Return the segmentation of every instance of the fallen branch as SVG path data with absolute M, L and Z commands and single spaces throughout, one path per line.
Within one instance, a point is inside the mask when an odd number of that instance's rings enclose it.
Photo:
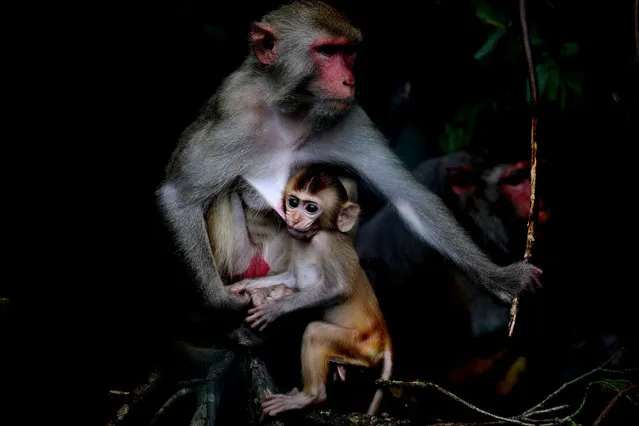
M 524 425 L 535 425 L 531 422 L 526 422 L 516 418 L 512 418 L 504 417 L 490 413 L 464 400 L 451 392 L 432 382 L 412 381 L 408 382 L 393 380 L 388 380 L 378 379 L 375 383 L 381 386 L 388 387 L 396 386 L 403 387 L 422 388 L 424 389 L 433 388 L 446 395 L 457 402 L 458 402 L 472 410 L 484 415 L 509 423 Z
M 117 411 L 114 419 L 108 422 L 106 426 L 113 426 L 122 421 L 131 410 L 134 405 L 144 398 L 144 397 L 149 391 L 158 386 L 161 380 L 161 376 L 160 372 L 156 370 L 151 373 L 148 378 L 146 383 L 138 386 L 129 395 L 129 400 L 120 407 Z
M 610 411 L 619 399 L 626 393 L 631 390 L 636 388 L 638 384 L 634 383 L 627 386 L 623 389 L 618 392 L 615 396 L 608 404 L 593 424 L 593 426 L 599 426 L 604 418 Z
M 520 21 L 522 33 L 522 40 L 527 63 L 530 95 L 532 108 L 531 129 L 531 159 L 530 182 L 530 206 L 527 233 L 526 247 L 524 255 L 524 260 L 528 261 L 532 255 L 535 231 L 538 213 L 538 206 L 536 200 L 537 143 L 536 138 L 537 112 L 538 103 L 537 98 L 537 89 L 535 69 L 531 49 L 526 18 L 525 0 L 519 0 L 519 7 Z M 508 328 L 508 335 L 512 337 L 518 311 L 519 297 L 516 296 L 511 307 Z

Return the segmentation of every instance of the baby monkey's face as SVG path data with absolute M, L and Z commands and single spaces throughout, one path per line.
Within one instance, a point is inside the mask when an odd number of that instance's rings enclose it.
M 287 225 L 289 234 L 297 239 L 310 239 L 319 229 L 319 219 L 322 213 L 322 208 L 319 200 L 309 194 L 305 194 L 297 192 L 292 192 L 287 195 L 285 204 Z

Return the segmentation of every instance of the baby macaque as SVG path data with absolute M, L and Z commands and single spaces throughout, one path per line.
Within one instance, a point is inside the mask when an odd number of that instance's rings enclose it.
M 295 291 L 290 294 L 278 294 L 248 311 L 249 315 L 245 320 L 254 328 L 263 329 L 280 316 L 299 309 L 323 306 L 323 321 L 310 322 L 304 334 L 302 352 L 303 391 L 293 390 L 287 394 L 276 394 L 265 397 L 262 403 L 263 414 L 274 416 L 285 411 L 304 408 L 312 404 L 319 404 L 326 399 L 326 380 L 330 361 L 373 368 L 383 360 L 382 379 L 389 379 L 392 369 L 392 347 L 390 337 L 374 291 L 362 269 L 348 233 L 358 221 L 360 206 L 348 200 L 346 191 L 339 179 L 318 166 L 303 168 L 288 183 L 283 194 L 283 205 L 288 231 L 292 238 L 290 269 L 282 274 L 243 280 L 231 286 L 230 291 L 237 294 L 280 285 Z M 381 401 L 382 391 L 378 389 L 368 410 L 369 414 L 375 414 Z

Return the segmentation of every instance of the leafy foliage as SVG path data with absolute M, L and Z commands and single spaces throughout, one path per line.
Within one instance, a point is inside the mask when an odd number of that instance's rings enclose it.
M 499 118 L 506 111 L 513 109 L 521 110 L 530 105 L 531 98 L 526 59 L 524 54 L 517 2 L 480 0 L 473 0 L 466 12 L 475 14 L 473 32 L 478 40 L 484 40 L 469 60 L 470 67 L 462 72 L 480 76 L 474 78 L 474 84 L 486 87 L 481 96 L 470 92 L 467 99 L 460 99 L 459 107 L 444 125 L 439 140 L 440 148 L 447 154 L 469 145 L 476 135 L 479 115 Z M 542 109 L 560 114 L 567 113 L 584 103 L 586 74 L 584 65 L 591 61 L 593 53 L 588 50 L 588 41 L 578 34 L 557 30 L 555 24 L 548 24 L 557 12 L 554 4 L 548 2 L 527 2 L 527 20 L 537 83 L 537 98 Z M 610 89 L 608 93 L 615 102 L 619 102 L 619 94 Z M 596 82 L 605 85 L 609 82 Z

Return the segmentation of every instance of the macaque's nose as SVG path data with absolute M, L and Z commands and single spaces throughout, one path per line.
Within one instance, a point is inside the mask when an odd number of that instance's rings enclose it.
M 300 218 L 299 215 L 293 215 L 292 217 L 292 221 L 295 225 L 299 223 L 300 222 Z

